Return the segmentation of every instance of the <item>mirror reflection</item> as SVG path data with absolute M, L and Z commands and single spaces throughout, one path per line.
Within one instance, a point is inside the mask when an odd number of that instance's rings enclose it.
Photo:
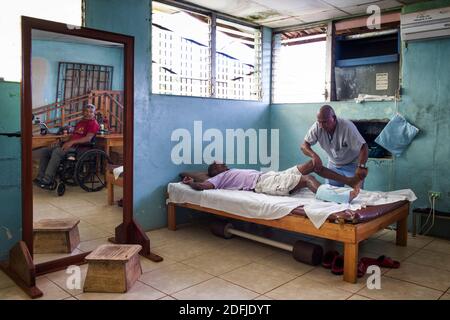
M 121 44 L 42 31 L 32 30 L 32 65 L 33 159 L 33 210 L 34 260 L 36 264 L 93 250 L 100 244 L 107 243 L 107 239 L 114 236 L 114 228 L 122 222 L 122 179 L 120 174 L 123 163 L 124 75 L 124 50 Z

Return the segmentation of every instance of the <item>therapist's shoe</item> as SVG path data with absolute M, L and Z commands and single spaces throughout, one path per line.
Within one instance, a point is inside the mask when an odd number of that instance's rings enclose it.
M 322 266 L 327 269 L 331 269 L 333 261 L 334 261 L 335 257 L 339 256 L 339 252 L 335 251 L 328 251 L 323 257 L 322 262 Z

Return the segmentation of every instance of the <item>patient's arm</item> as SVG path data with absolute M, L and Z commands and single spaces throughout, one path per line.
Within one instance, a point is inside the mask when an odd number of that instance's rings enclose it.
M 189 177 L 184 177 L 182 181 L 183 183 L 188 185 L 192 187 L 193 189 L 203 191 L 201 190 L 213 189 L 216 187 L 211 183 L 207 181 L 199 183 L 198 182 L 194 182 L 193 178 Z

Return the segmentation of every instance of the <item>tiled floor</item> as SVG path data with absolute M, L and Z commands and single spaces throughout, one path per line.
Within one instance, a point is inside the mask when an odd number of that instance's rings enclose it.
M 377 257 L 381 254 L 386 254 L 401 261 L 401 267 L 397 269 L 381 269 L 381 289 L 369 289 L 367 285 L 369 275 L 360 278 L 356 284 L 345 283 L 340 276 L 335 276 L 328 270 L 320 266 L 315 267 L 297 262 L 287 252 L 241 238 L 221 239 L 211 234 L 204 220 L 198 220 L 191 224 L 181 226 L 174 232 L 165 228 L 147 232 L 151 242 L 152 250 L 164 258 L 163 262 L 157 263 L 141 258 L 143 274 L 127 294 L 82 293 L 82 288 L 87 269 L 86 264 L 81 267 L 82 282 L 80 289 L 68 289 L 66 284 L 69 276 L 64 270 L 39 277 L 37 285 L 44 293 L 43 299 L 223 299 L 345 299 L 356 300 L 379 299 L 450 299 L 450 241 L 423 236 L 409 237 L 409 245 L 405 247 L 398 247 L 394 245 L 395 232 L 391 230 L 383 230 L 362 243 L 360 247 L 360 256 Z M 64 207 L 63 212 L 80 218 L 87 236 L 77 249 L 81 251 L 88 251 L 107 241 L 105 235 L 112 235 L 113 230 L 106 225 L 118 222 L 114 217 L 120 213 L 118 209 L 104 205 L 105 200 L 101 195 L 85 194 L 78 192 L 75 196 L 85 200 L 80 207 L 65 204 L 58 207 L 60 199 L 51 201 L 56 208 Z M 26 295 L 10 280 L 0 272 L 0 299 L 27 299 Z M 330 244 L 315 240 L 325 246 Z M 334 246 L 342 252 L 341 245 Z
M 106 243 L 108 238 L 113 236 L 115 227 L 121 223 L 122 219 L 122 209 L 116 205 L 112 206 L 107 205 L 107 197 L 106 188 L 98 192 L 87 192 L 79 187 L 66 187 L 66 193 L 60 197 L 56 196 L 56 191 L 43 190 L 35 186 L 33 188 L 33 221 L 37 221 L 41 219 L 62 218 L 72 218 L 81 220 L 78 226 L 79 229 L 81 242 L 79 246 L 71 255 L 77 254 L 93 250 L 100 245 Z M 35 254 L 34 259 L 36 263 L 44 262 L 69 255 L 71 254 Z M 122 188 L 115 188 L 115 200 L 122 198 Z

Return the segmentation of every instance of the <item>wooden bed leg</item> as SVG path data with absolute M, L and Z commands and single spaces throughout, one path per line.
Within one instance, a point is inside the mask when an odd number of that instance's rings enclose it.
M 168 221 L 168 229 L 174 231 L 176 230 L 176 208 L 174 203 L 169 203 L 167 207 Z
M 408 224 L 407 215 L 406 217 L 402 219 L 397 222 L 396 240 L 396 244 L 399 246 L 407 246 L 408 228 Z
M 107 195 L 108 205 L 113 205 L 114 203 L 114 188 L 112 183 L 108 181 L 107 184 Z
M 357 271 L 358 249 L 358 243 L 344 243 L 344 281 L 352 283 L 356 283 L 357 281 Z

